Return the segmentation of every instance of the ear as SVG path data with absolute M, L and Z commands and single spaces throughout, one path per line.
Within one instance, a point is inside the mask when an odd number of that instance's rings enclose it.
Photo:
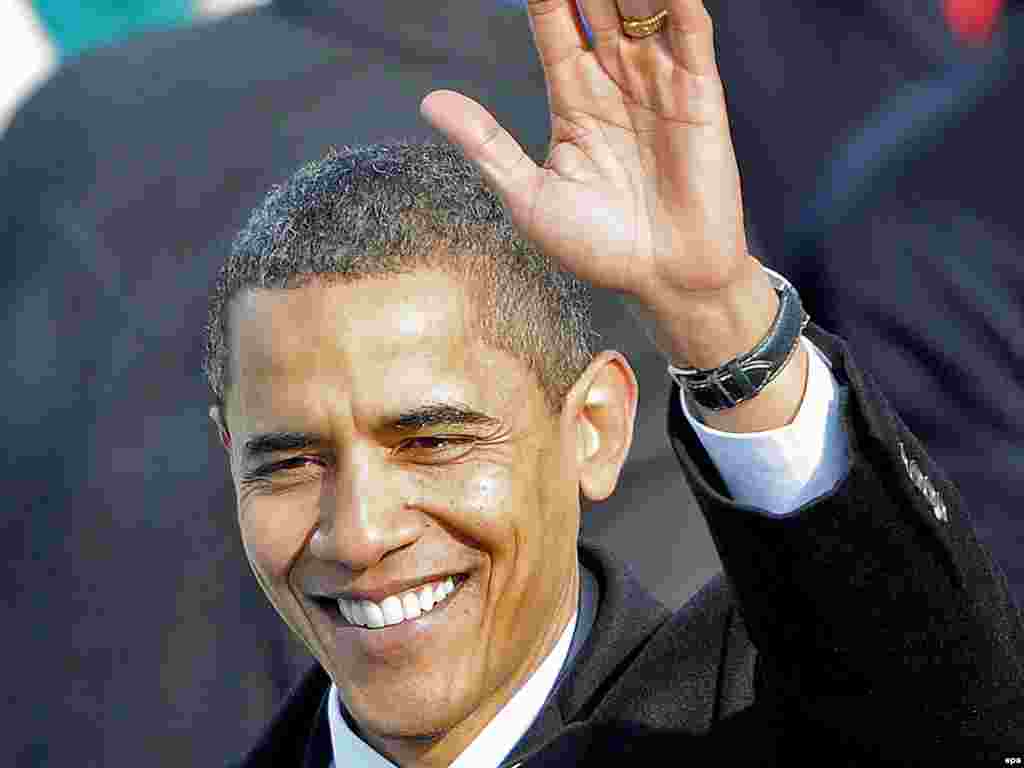
M 208 413 L 211 419 L 217 427 L 220 440 L 222 445 L 229 455 L 231 454 L 232 440 L 230 432 L 227 427 L 222 408 L 220 405 L 215 404 L 210 406 Z
M 566 412 L 571 414 L 575 429 L 577 469 L 582 493 L 592 502 L 607 499 L 614 490 L 631 446 L 638 400 L 638 386 L 635 374 L 625 357 L 617 351 L 609 350 L 597 355 L 576 383 L 566 402 L 573 406 Z

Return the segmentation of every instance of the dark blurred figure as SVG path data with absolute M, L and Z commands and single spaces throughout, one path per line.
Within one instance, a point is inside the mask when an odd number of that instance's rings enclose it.
M 891 403 L 959 486 L 973 511 L 977 533 L 1003 570 L 1019 605 L 1024 603 L 1024 486 L 1024 268 L 1024 226 L 1019 189 L 1024 170 L 1020 147 L 1024 102 L 1024 14 L 1021 2 L 1009 3 L 988 44 L 968 43 L 951 33 L 965 24 L 948 23 L 939 0 L 882 0 L 831 5 L 808 0 L 750 2 L 709 4 L 715 19 L 720 69 L 728 91 L 734 138 L 751 222 L 763 250 L 759 258 L 793 279 L 815 321 L 846 338 L 865 369 L 877 373 Z M 949 4 L 970 10 L 970 2 Z
M 254 583 L 241 548 L 228 472 L 206 412 L 209 398 L 200 369 L 207 296 L 231 239 L 269 188 L 333 145 L 434 134 L 419 117 L 419 100 L 433 88 L 451 87 L 488 105 L 539 160 L 547 152 L 547 111 L 543 80 L 522 9 L 470 0 L 435 3 L 282 0 L 270 6 L 201 26 L 154 34 L 77 58 L 57 74 L 20 112 L 0 144 L 3 205 L 0 220 L 8 374 L 2 386 L 6 432 L 4 559 L 8 567 L 4 730 L 18 766 L 182 766 L 223 762 L 249 746 L 308 661 Z M 719 569 L 718 558 L 666 439 L 664 406 L 670 389 L 664 363 L 615 297 L 599 293 L 595 310 L 602 344 L 627 353 L 644 389 L 631 456 L 616 496 L 583 526 L 636 564 L 640 577 L 667 601 L 678 604 Z

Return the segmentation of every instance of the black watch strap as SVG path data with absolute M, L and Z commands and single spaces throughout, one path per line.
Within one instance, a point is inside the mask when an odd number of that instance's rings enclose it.
M 702 407 L 711 410 L 726 410 L 754 397 L 779 374 L 796 348 L 803 330 L 809 321 L 796 290 L 786 279 L 774 271 L 762 266 L 769 276 L 780 299 L 779 308 L 772 326 L 765 337 L 749 352 L 713 369 L 684 369 L 668 364 L 669 375 Z

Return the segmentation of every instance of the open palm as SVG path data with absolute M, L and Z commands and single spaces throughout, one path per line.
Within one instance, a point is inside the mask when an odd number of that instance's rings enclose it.
M 542 167 L 536 164 L 483 106 L 453 91 L 434 91 L 421 104 L 422 115 L 472 160 L 502 199 L 516 227 L 550 257 L 585 281 L 654 303 L 661 299 L 709 296 L 734 282 L 750 264 L 743 228 L 741 196 L 723 94 L 716 67 L 710 18 L 699 0 L 670 0 L 668 26 L 649 38 L 635 40 L 624 36 L 615 0 L 582 0 L 581 5 L 593 33 L 593 49 L 588 49 L 577 18 L 574 0 L 529 0 L 530 25 L 545 72 L 551 116 L 550 154 Z M 624 15 L 647 16 L 656 9 L 626 7 L 645 0 L 621 0 Z

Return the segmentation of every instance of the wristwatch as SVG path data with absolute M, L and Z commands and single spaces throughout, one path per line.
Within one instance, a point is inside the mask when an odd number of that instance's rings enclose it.
M 788 280 L 762 264 L 762 269 L 768 274 L 780 299 L 778 312 L 768 333 L 752 350 L 712 369 L 679 368 L 669 363 L 668 374 L 703 408 L 716 411 L 728 409 L 754 397 L 778 375 L 793 354 L 803 331 L 810 319 L 804 310 L 798 293 Z

